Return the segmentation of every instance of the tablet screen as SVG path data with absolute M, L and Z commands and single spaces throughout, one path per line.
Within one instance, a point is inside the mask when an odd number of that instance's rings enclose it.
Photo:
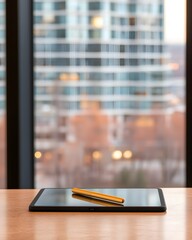
M 109 203 L 80 196 L 72 193 L 71 189 L 44 189 L 44 190 L 37 200 L 34 204 L 34 206 L 56 206 L 54 207 L 63 206 L 89 206 L 93 207 L 100 206 L 106 206 L 123 207 L 119 204 Z M 161 202 L 159 194 L 158 189 L 89 189 L 87 190 L 98 192 L 105 194 L 121 197 L 125 199 L 123 206 L 130 206 L 130 207 L 134 206 L 143 207 L 157 206 L 161 206 Z

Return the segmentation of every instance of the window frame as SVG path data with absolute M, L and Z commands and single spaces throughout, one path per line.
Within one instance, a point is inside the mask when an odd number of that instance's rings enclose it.
M 33 140 L 34 136 L 33 129 L 34 125 L 33 106 L 33 0 L 6 0 L 6 80 L 6 105 L 7 127 L 7 188 L 12 189 L 25 188 L 34 188 L 34 164 L 33 153 L 34 145 Z
M 192 110 L 191 112 L 192 106 L 192 80 L 191 82 L 192 76 L 192 70 L 191 66 L 192 58 L 192 15 L 191 17 L 192 9 L 192 1 L 188 0 L 186 2 L 186 187 L 192 187 L 192 149 L 191 145 L 192 141 Z

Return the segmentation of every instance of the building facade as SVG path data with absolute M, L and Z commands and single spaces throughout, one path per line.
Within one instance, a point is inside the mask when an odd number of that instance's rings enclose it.
M 167 63 L 168 56 L 164 49 L 164 1 L 160 0 L 134 1 L 95 1 L 87 0 L 79 1 L 75 0 L 69 1 L 36 1 L 34 15 L 35 25 L 34 29 L 35 43 L 35 69 L 36 97 L 37 123 L 47 114 L 55 116 L 56 111 L 60 122 L 66 123 L 66 117 L 76 114 L 81 114 L 84 109 L 99 109 L 105 114 L 113 116 L 119 116 L 168 113 L 173 110 L 170 88 L 172 84 L 169 67 Z

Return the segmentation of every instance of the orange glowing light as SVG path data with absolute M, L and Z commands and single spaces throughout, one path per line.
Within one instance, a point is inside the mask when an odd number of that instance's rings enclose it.
M 102 28 L 103 26 L 103 18 L 100 16 L 96 16 L 92 18 L 91 21 L 91 25 L 95 28 Z
M 114 160 L 120 160 L 122 157 L 122 152 L 119 150 L 115 150 L 114 152 L 113 150 L 112 157 Z
M 92 154 L 93 159 L 98 160 L 102 158 L 102 153 L 99 151 L 94 151 Z
M 128 150 L 127 150 L 123 153 L 123 157 L 126 159 L 130 159 L 133 155 L 132 151 Z
M 42 154 L 40 151 L 36 151 L 34 155 L 36 159 L 37 157 L 37 159 L 41 158 Z
M 169 66 L 172 70 L 177 71 L 175 70 L 179 70 L 180 66 L 178 63 L 170 63 Z

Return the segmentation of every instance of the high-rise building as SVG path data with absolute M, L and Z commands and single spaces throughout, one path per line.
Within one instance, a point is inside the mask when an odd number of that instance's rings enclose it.
M 162 0 L 144 1 L 124 1 L 95 1 L 87 0 L 79 1 L 75 0 L 65 1 L 43 1 L 35 0 L 35 48 L 36 98 L 38 109 L 46 107 L 53 107 L 54 91 L 58 91 L 59 101 L 64 116 L 80 112 L 89 105 L 99 108 L 111 115 L 147 114 L 163 112 L 166 113 L 172 110 L 170 103 L 170 87 L 172 83 L 170 79 L 170 72 L 166 63 L 167 55 L 164 51 L 164 13 L 163 11 L 164 5 Z
M 115 116 L 168 113 L 172 110 L 170 88 L 172 84 L 170 76 L 170 72 L 167 62 L 168 55 L 164 51 L 164 0 L 142 1 L 137 0 L 131 1 L 98 1 L 86 0 L 80 1 L 76 0 L 64 1 L 43 1 L 35 0 L 35 25 L 34 29 L 35 43 L 35 69 L 37 124 L 45 120 L 48 114 L 54 118 L 55 114 L 59 114 L 59 121 L 65 123 L 67 117 L 76 114 L 81 114 L 83 109 L 90 108 L 97 108 L 108 115 Z M 48 122 L 52 121 L 49 117 Z

